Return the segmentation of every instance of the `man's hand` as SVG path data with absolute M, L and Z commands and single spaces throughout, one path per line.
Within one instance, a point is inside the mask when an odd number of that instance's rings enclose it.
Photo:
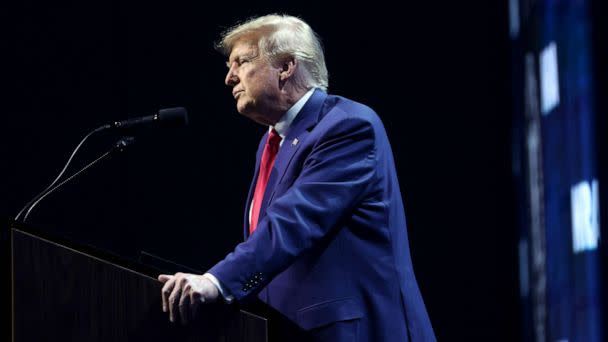
M 201 303 L 213 302 L 217 299 L 219 292 L 216 286 L 208 279 L 201 275 L 198 275 L 178 272 L 174 275 L 168 275 L 162 274 L 158 276 L 158 280 L 164 283 L 162 290 L 163 313 L 169 311 L 169 317 L 171 322 L 176 322 L 179 316 L 182 323 L 185 324 L 194 318 Z

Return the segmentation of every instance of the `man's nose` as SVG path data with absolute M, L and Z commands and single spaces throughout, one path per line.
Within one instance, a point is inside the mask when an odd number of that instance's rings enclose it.
M 226 76 L 225 80 L 225 84 L 229 86 L 233 86 L 237 84 L 238 82 L 238 78 L 235 73 L 234 71 L 234 67 L 232 66 L 231 66 Z

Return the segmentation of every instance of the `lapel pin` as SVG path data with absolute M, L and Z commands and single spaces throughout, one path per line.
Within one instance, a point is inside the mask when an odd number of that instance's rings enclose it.
M 297 145 L 299 141 L 298 138 L 295 138 L 292 142 L 292 146 L 296 146 Z

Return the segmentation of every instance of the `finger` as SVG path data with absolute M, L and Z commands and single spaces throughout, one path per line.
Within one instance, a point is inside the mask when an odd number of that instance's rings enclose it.
M 197 292 L 191 291 L 190 294 L 190 303 L 191 319 L 195 319 L 197 316 L 199 307 L 203 302 L 204 304 L 204 297 L 203 297 Z
M 168 305 L 169 309 L 170 319 L 171 322 L 175 322 L 176 320 L 179 308 L 178 307 L 182 289 L 181 284 L 181 280 L 179 279 L 175 279 L 175 285 L 169 297 L 169 301 Z
M 169 280 L 173 278 L 173 276 L 171 275 L 164 274 L 160 274 L 157 278 L 159 281 L 164 283 Z
M 188 322 L 190 317 L 189 316 L 190 294 L 192 290 L 191 285 L 187 281 L 183 281 L 184 287 L 183 285 L 182 290 L 181 297 L 179 303 L 179 310 L 181 318 L 182 323 L 184 324 Z
M 174 277 L 171 276 L 165 283 L 161 291 L 162 300 L 163 312 L 167 312 L 168 308 L 169 300 L 169 298 L 175 285 L 175 281 Z
M 187 293 L 183 292 L 181 298 L 180 297 L 179 308 L 180 316 L 182 324 L 187 324 L 190 319 L 190 297 Z

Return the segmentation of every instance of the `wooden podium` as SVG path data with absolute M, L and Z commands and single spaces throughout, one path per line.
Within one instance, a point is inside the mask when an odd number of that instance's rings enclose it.
M 195 321 L 187 325 L 169 323 L 168 315 L 161 311 L 161 283 L 155 279 L 156 274 L 147 274 L 133 266 L 94 252 L 76 247 L 19 227 L 12 227 L 10 231 L 12 246 L 11 272 L 12 276 L 12 342 L 31 341 L 194 341 L 228 342 L 237 341 L 268 341 L 267 320 L 235 306 L 221 303 L 201 306 L 200 314 Z

